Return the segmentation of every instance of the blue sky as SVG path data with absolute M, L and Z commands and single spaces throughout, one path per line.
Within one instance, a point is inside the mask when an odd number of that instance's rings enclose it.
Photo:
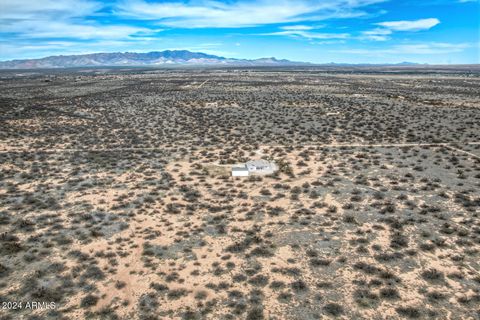
M 319 63 L 395 63 L 404 61 L 441 64 L 480 63 L 480 5 L 479 0 L 309 0 L 222 0 L 161 1 L 141 0 L 22 0 L 0 0 L 0 60 L 36 58 L 52 55 L 126 51 L 144 52 L 171 49 L 185 49 L 235 58 L 249 58 L 272 57 Z

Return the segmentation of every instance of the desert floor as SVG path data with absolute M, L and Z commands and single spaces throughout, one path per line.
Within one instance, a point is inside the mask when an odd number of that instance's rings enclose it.
M 404 69 L 241 69 L 237 70 L 81 69 L 58 71 L 5 71 L 0 73 L 0 306 L 1 319 L 404 319 L 480 319 L 480 70 L 420 68 Z M 277 162 L 281 169 L 273 175 L 231 178 L 227 165 L 261 157 Z M 31 301 L 55 303 L 55 308 L 25 308 Z M 24 303 L 15 309 L 8 302 Z

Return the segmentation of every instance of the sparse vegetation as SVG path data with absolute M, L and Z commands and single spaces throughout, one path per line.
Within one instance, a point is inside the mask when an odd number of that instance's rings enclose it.
M 168 319 L 248 319 L 385 318 L 478 319 L 479 254 L 480 152 L 479 72 L 475 70 L 429 69 L 398 70 L 361 68 L 357 70 L 314 69 L 286 70 L 96 70 L 43 71 L 36 74 L 15 75 L 14 71 L 2 71 L 0 82 L 0 295 L 3 301 L 55 301 L 61 309 L 5 311 L 5 318 L 80 319 Z M 260 158 L 275 162 L 280 168 L 273 175 L 230 178 L 230 165 Z M 198 90 L 191 83 L 200 83 L 213 78 Z

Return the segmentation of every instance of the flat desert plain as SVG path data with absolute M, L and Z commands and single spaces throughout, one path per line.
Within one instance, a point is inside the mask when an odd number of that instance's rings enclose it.
M 109 68 L 0 72 L 0 315 L 2 319 L 408 319 L 480 319 L 480 71 L 479 66 L 394 68 L 346 68 L 171 69 Z M 275 162 L 280 170 L 264 176 L 230 177 L 229 165 L 262 158 Z

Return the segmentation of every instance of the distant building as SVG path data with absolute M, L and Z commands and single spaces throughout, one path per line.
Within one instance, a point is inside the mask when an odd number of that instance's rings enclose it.
M 248 161 L 246 164 L 246 166 L 249 172 L 259 172 L 272 171 L 272 165 L 269 161 L 263 160 L 251 160 L 253 161 Z
M 274 173 L 279 168 L 275 164 L 266 160 L 254 160 L 248 161 L 245 165 L 237 166 L 232 167 L 232 176 L 249 176 L 250 174 L 259 175 L 265 175 Z
M 244 166 L 238 167 L 232 167 L 232 176 L 248 176 L 249 174 L 249 172 L 245 164 Z
M 218 107 L 218 102 L 206 102 L 205 105 L 205 107 L 210 108 Z

